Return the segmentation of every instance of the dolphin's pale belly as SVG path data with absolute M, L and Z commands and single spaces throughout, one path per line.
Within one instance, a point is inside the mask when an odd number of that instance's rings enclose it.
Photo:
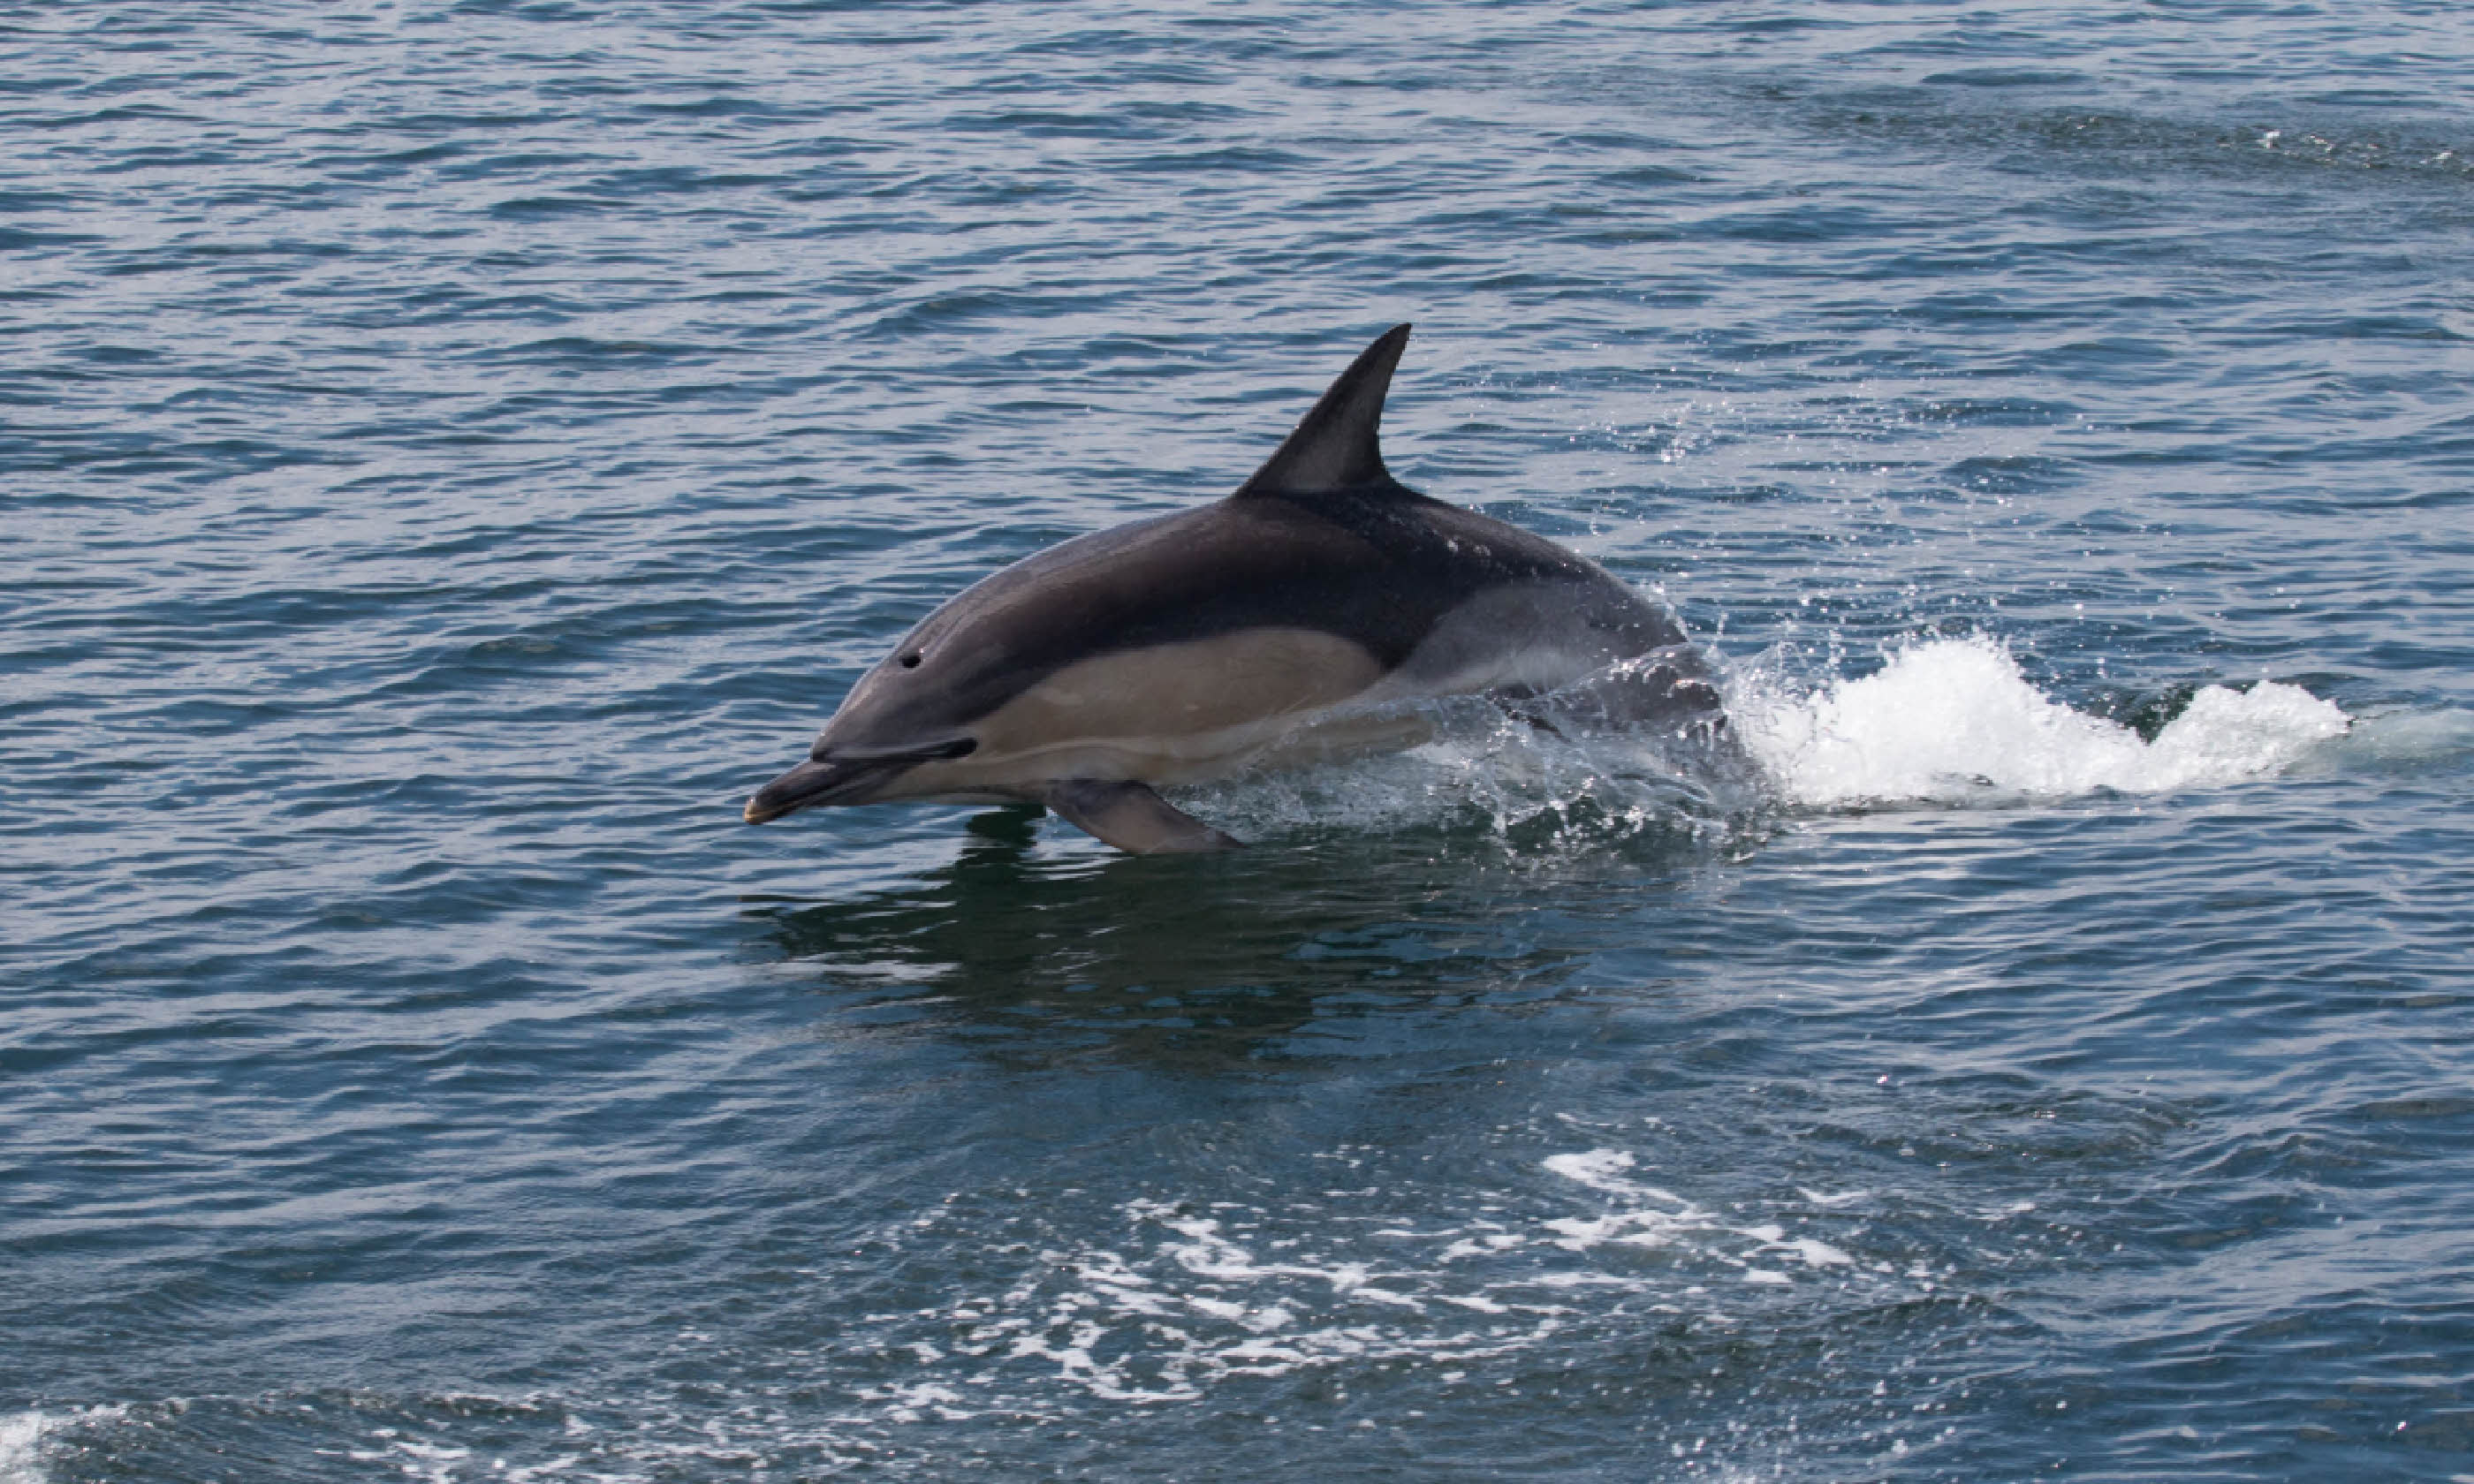
M 1033 791 L 1064 778 L 1128 778 L 1156 783 L 1198 781 L 1242 770 L 1288 733 L 1324 713 L 1337 712 L 1371 687 L 1383 674 L 1377 658 L 1356 643 L 1317 630 L 1265 628 L 1197 640 L 1098 655 L 1057 670 L 974 725 L 979 749 L 967 757 L 924 764 L 903 777 L 885 797 L 947 798 Z
M 1333 762 L 1415 746 L 1432 735 L 1431 722 L 1404 706 L 1362 707 L 1345 706 L 1315 712 L 1289 713 L 1206 732 L 1132 734 L 1065 740 L 1002 757 L 922 765 L 877 798 L 973 802 L 1035 797 L 1049 784 L 1074 778 L 1126 779 L 1160 786 L 1214 780 L 1254 769 L 1283 769 Z
M 1094 657 L 1058 670 L 975 725 L 979 748 L 968 757 L 922 763 L 878 797 L 968 802 L 1031 795 L 1060 778 L 1122 778 L 1161 785 L 1205 781 L 1251 769 L 1309 766 L 1414 746 L 1432 735 L 1431 721 L 1415 707 L 1417 702 L 1511 687 L 1549 691 L 1589 676 L 1619 658 L 1570 628 L 1538 621 L 1545 606 L 1534 598 L 1449 619 L 1401 665 L 1387 672 L 1371 653 L 1348 639 L 1318 630 L 1268 628 Z

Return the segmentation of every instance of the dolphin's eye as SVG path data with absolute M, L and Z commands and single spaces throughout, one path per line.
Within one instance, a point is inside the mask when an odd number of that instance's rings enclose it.
M 916 669 L 922 661 L 922 657 L 919 653 L 913 652 L 900 657 L 900 665 L 906 669 Z

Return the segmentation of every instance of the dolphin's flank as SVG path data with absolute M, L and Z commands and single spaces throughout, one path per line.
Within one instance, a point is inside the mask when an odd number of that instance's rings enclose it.
M 1070 539 L 991 575 L 931 613 L 851 690 L 801 763 L 754 794 L 743 817 L 758 824 L 811 806 L 906 801 L 1038 802 L 1104 842 L 1137 853 L 1218 851 L 1239 843 L 1163 801 L 1152 788 L 1412 745 L 1427 733 L 1406 703 L 1458 694 L 1537 695 L 1620 668 L 1620 712 L 1632 724 L 1723 726 L 1704 663 L 1670 614 L 1583 557 L 1516 527 L 1415 492 L 1391 478 L 1377 437 L 1386 391 L 1411 332 L 1405 323 L 1381 335 L 1330 387 L 1265 464 L 1231 495 L 1205 507 Z

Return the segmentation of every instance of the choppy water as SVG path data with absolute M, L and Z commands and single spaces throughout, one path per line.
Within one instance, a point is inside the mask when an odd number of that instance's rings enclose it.
M 2446 5 L 865 7 L 401 3 L 357 7 L 68 4 L 0 11 L 0 1479 L 1532 1478 L 2474 1478 L 2474 404 L 2472 22 Z M 740 826 L 738 800 L 799 753 L 845 685 L 942 595 L 1056 539 L 1224 493 L 1374 330 L 1417 320 L 1387 443 L 1408 482 L 1561 538 L 1669 598 L 1718 656 L 1773 795 L 1718 822 L 1605 749 L 1479 730 L 1405 756 L 1190 796 L 1259 848 L 1230 858 L 1135 861 L 1017 813 L 885 807 Z

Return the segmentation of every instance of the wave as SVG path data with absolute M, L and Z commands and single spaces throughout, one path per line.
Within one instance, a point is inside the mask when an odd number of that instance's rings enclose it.
M 1877 674 L 1799 682 L 1773 660 L 1743 665 L 1726 682 L 1727 708 L 1741 756 L 1694 743 L 1540 727 L 1473 697 L 1435 705 L 1436 739 L 1408 752 L 1299 773 L 1254 776 L 1179 793 L 1196 810 L 1248 839 L 1345 830 L 1360 835 L 1433 830 L 1495 842 L 1517 854 L 1620 844 L 1683 845 L 1688 851 L 1758 834 L 1782 813 L 1905 805 L 1989 805 L 2105 794 L 2151 794 L 2229 784 L 2281 773 L 2353 729 L 2352 717 L 2298 685 L 2265 680 L 2244 689 L 2207 684 L 2152 734 L 2073 707 L 2035 686 L 2006 645 L 1986 636 L 1920 639 L 1894 650 Z
M 2344 711 L 2296 685 L 2263 680 L 2246 690 L 2206 685 L 2150 739 L 2127 726 L 2072 708 L 2036 688 L 2004 644 L 1977 636 L 1921 641 L 1893 652 L 1878 674 L 1803 690 L 1756 674 L 1739 682 L 1732 709 L 1739 734 L 1787 803 L 1823 809 L 1890 802 L 1972 802 L 2003 798 L 2063 798 L 2102 792 L 2148 794 L 2232 783 L 2281 772 L 2350 728 Z

